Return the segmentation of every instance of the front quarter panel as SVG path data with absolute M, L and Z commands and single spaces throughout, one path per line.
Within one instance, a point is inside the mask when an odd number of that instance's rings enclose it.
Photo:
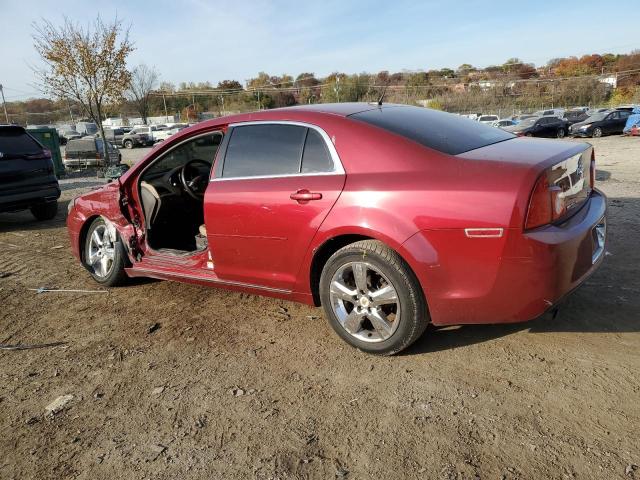
M 76 197 L 67 217 L 67 226 L 71 244 L 72 252 L 77 259 L 82 261 L 82 243 L 84 233 L 93 219 L 102 216 L 114 224 L 125 244 L 134 233 L 133 227 L 123 214 L 120 208 L 120 185 L 117 181 L 110 183 L 91 192 Z

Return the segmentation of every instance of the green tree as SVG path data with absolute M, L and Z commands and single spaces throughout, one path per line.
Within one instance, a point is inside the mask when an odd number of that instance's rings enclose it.
M 131 76 L 126 64 L 128 56 L 134 49 L 129 37 L 128 30 L 123 29 L 122 23 L 117 18 L 110 23 L 104 23 L 99 16 L 85 29 L 65 18 L 63 25 L 59 27 L 46 20 L 39 24 L 33 23 L 34 32 L 33 36 L 35 48 L 45 66 L 36 72 L 44 91 L 62 99 L 72 99 L 78 102 L 86 113 L 99 127 L 101 134 L 104 138 L 103 120 L 105 109 L 108 104 L 119 103 L 123 98 L 123 93 L 130 86 Z

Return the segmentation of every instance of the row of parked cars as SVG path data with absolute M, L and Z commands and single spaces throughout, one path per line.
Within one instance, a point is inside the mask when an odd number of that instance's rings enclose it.
M 63 164 L 68 167 L 102 166 L 120 164 L 122 157 L 119 148 L 130 148 L 151 146 L 158 142 L 163 141 L 189 125 L 186 124 L 174 124 L 172 125 L 155 125 L 151 126 L 143 125 L 131 127 L 123 126 L 105 128 L 106 148 L 105 153 L 105 143 L 98 134 L 67 140 Z
M 552 109 L 516 116 L 510 118 L 500 119 L 495 115 L 478 115 L 477 121 L 491 125 L 522 136 L 527 136 L 557 138 L 563 138 L 568 135 L 580 137 L 599 137 L 610 134 L 622 134 L 631 118 L 640 113 L 640 107 L 634 106 L 624 106 L 613 109 L 602 108 L 596 109 L 590 109 L 586 107 L 579 107 L 567 110 L 563 109 Z
M 170 125 L 142 125 L 131 127 L 122 126 L 109 128 L 105 130 L 105 135 L 107 139 L 116 145 L 129 149 L 139 147 L 150 146 L 158 142 L 163 141 L 179 131 L 189 126 L 188 124 L 172 124 Z

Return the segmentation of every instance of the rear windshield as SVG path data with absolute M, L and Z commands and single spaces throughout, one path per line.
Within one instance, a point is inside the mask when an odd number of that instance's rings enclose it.
M 41 153 L 43 149 L 38 143 L 21 128 L 10 128 L 0 128 L 0 152 L 2 156 L 15 155 L 32 155 Z
M 404 106 L 387 106 L 350 115 L 350 117 L 384 129 L 414 141 L 426 147 L 451 155 L 455 155 L 516 137 L 514 135 L 500 129 L 459 116 L 427 108 Z
M 68 152 L 74 151 L 75 152 L 96 152 L 96 146 L 94 138 L 87 138 L 85 139 L 72 140 L 67 143 L 66 150 Z

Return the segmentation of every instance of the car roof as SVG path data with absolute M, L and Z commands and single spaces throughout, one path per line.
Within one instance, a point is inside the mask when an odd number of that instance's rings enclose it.
M 177 138 L 188 135 L 194 131 L 222 125 L 255 121 L 283 121 L 287 120 L 296 121 L 313 121 L 321 118 L 334 117 L 340 117 L 344 118 L 355 114 L 377 109 L 384 109 L 392 107 L 411 107 L 407 105 L 393 104 L 387 104 L 379 105 L 376 103 L 353 102 L 349 103 L 335 103 L 304 105 L 263 110 L 218 117 L 200 122 L 180 131 Z
M 376 103 L 354 102 L 348 102 L 344 103 L 336 103 L 314 104 L 287 107 L 271 110 L 274 111 L 298 111 L 319 112 L 333 114 L 343 116 L 347 116 L 378 108 L 383 108 L 391 106 L 399 106 L 395 104 L 385 104 L 379 105 Z

